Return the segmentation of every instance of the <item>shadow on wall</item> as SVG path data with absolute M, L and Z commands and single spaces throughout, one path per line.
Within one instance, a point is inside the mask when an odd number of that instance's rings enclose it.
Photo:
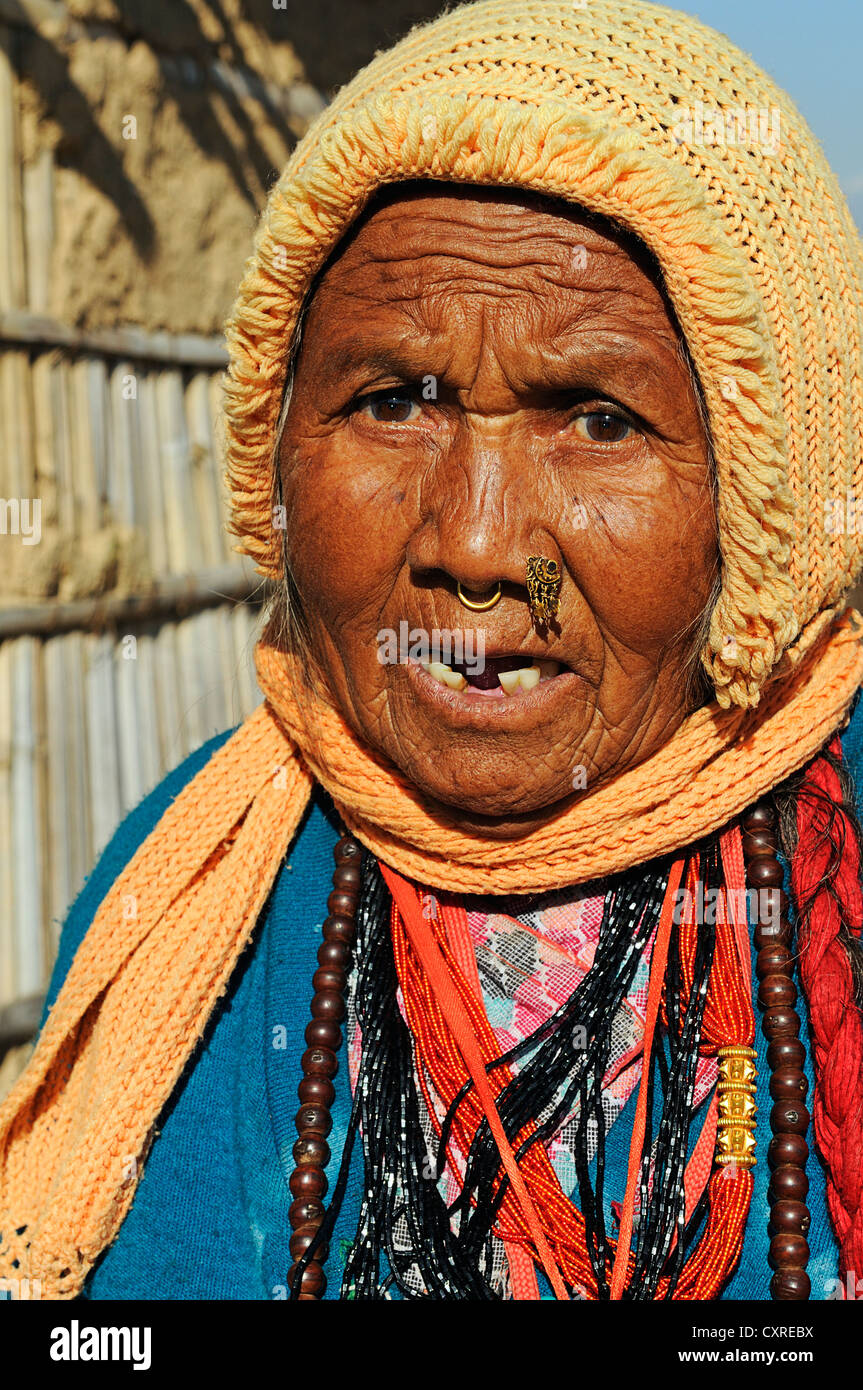
M 428 21 L 457 7 L 456 3 L 446 3 L 442 0 L 315 0 L 314 4 L 303 3 L 299 0 L 284 0 L 286 8 L 274 11 L 262 27 L 287 36 L 304 65 L 308 78 L 328 99 L 380 50 L 386 50 L 416 24 Z
M 155 226 L 141 195 L 124 168 L 121 153 L 103 134 L 94 116 L 92 96 L 77 85 L 71 72 L 69 54 L 28 23 L 28 11 L 18 0 L 5 0 L 4 17 L 18 20 L 26 35 L 15 52 L 19 75 L 36 93 L 62 129 L 55 150 L 56 161 L 74 169 L 122 210 L 125 226 L 145 262 L 155 243 Z M 210 0 L 209 9 L 219 21 L 217 29 L 202 30 L 201 17 L 187 0 L 157 0 L 142 11 L 136 0 L 112 0 L 116 26 L 129 44 L 143 38 L 156 52 L 193 55 L 199 63 L 208 59 L 246 69 L 249 57 L 235 36 L 233 19 L 223 13 L 218 0 Z M 272 153 L 267 151 L 236 92 L 226 85 L 222 93 L 232 131 L 224 129 L 200 91 L 178 89 L 172 93 L 180 116 L 202 153 L 223 163 L 244 199 L 256 210 L 274 175 Z M 255 91 L 271 129 L 290 147 L 296 134 L 278 103 L 262 82 Z M 260 29 L 274 28 L 282 42 L 287 39 L 285 21 L 272 11 L 263 11 L 265 23 L 254 20 Z
M 302 103 L 278 58 L 290 48 L 303 65 L 307 82 L 327 99 L 379 50 L 388 47 L 414 24 L 432 18 L 446 7 L 437 0 L 316 0 L 282 0 L 282 9 L 252 0 L 151 0 L 144 6 L 137 0 L 110 0 L 110 26 L 130 46 L 143 40 L 160 58 L 249 74 L 261 114 L 257 122 L 251 119 L 248 105 L 228 83 L 220 91 L 225 110 L 217 110 L 197 83 L 170 85 L 176 113 L 204 157 L 219 161 L 243 199 L 257 211 L 278 171 L 274 166 L 274 135 L 289 150 L 302 130 L 292 119 L 292 103 Z M 43 112 L 60 126 L 54 156 L 114 203 L 142 261 L 149 261 L 159 237 L 156 225 L 116 146 L 107 139 L 93 115 L 93 93 L 82 90 L 72 74 L 68 51 L 49 34 L 34 28 L 22 0 L 4 0 L 4 19 L 17 25 L 22 37 L 14 51 L 18 75 L 37 95 Z M 70 17 L 87 21 L 99 10 L 87 0 L 66 0 Z M 313 104 L 299 115 L 318 114 Z M 260 138 L 267 128 L 267 144 Z
M 78 165 L 78 171 L 103 193 L 122 207 L 129 231 L 142 258 L 146 260 L 154 244 L 155 228 L 144 202 L 123 168 L 121 157 L 96 124 L 87 98 L 71 77 L 68 57 L 28 23 L 28 10 L 16 0 L 7 0 L 3 17 L 18 22 L 26 32 L 26 38 L 15 51 L 18 75 L 38 93 L 46 109 L 50 109 L 56 92 L 62 91 L 62 123 L 65 131 L 75 131 L 75 138 L 69 141 L 65 150 L 61 139 L 57 148 L 58 161 L 75 161 L 78 148 L 86 149 L 86 157 Z
M 143 16 L 140 0 L 112 0 L 121 28 L 131 36 L 141 33 L 143 23 L 151 43 L 158 34 L 162 45 L 179 53 L 210 54 L 211 58 L 241 70 L 249 64 L 250 52 L 240 36 L 254 30 L 261 44 L 289 42 L 294 47 L 290 14 L 311 11 L 315 25 L 322 27 L 327 23 L 320 4 L 309 6 L 299 0 L 287 0 L 284 12 L 261 4 L 256 0 L 242 0 L 226 6 L 219 0 L 207 0 L 207 24 L 205 28 L 201 7 L 186 0 L 148 0 Z M 235 155 L 235 140 L 228 139 L 210 113 L 206 125 L 188 124 L 203 152 L 220 157 L 232 171 L 238 187 L 253 207 L 259 205 L 259 196 L 245 181 L 242 165 Z M 275 174 L 270 156 L 261 144 L 242 104 L 230 90 L 225 92 L 231 116 L 240 133 L 245 158 L 251 162 L 261 186 L 266 189 Z M 274 131 L 290 145 L 295 132 L 272 97 L 263 87 L 258 94 Z M 345 0 L 336 0 L 345 9 Z

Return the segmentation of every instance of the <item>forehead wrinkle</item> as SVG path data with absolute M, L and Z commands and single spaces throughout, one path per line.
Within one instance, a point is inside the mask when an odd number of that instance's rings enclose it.
M 417 223 L 448 236 L 475 234 L 485 242 L 492 237 L 511 240 L 548 239 L 557 245 L 566 240 L 594 247 L 598 251 L 629 257 L 627 245 L 620 240 L 621 234 L 610 222 L 605 229 L 597 227 L 577 204 L 552 202 L 550 206 L 543 197 L 533 206 L 520 206 L 518 202 L 485 200 L 475 203 L 460 197 L 448 198 L 442 189 L 423 200 L 396 201 L 371 213 L 357 229 L 355 243 L 376 236 L 401 244 Z
M 487 253 L 472 255 L 456 255 L 429 250 L 413 256 L 371 256 L 354 266 L 344 269 L 343 277 L 330 283 L 329 290 L 334 296 L 372 298 L 379 295 L 383 302 L 422 298 L 442 291 L 504 295 L 530 292 L 529 284 L 551 283 L 556 289 L 566 286 L 577 289 L 577 282 L 566 275 L 566 265 L 561 261 L 556 266 L 534 256 L 493 264 Z M 358 292 L 353 287 L 357 280 L 366 287 Z M 369 267 L 377 270 L 369 285 Z M 526 271 L 528 276 L 512 283 Z
M 500 373 L 515 390 L 520 379 L 523 388 L 537 382 L 560 383 L 561 388 L 598 382 L 620 383 L 639 390 L 653 382 L 663 390 L 667 389 L 670 367 L 675 367 L 680 342 L 675 338 L 656 337 L 651 345 L 611 328 L 599 343 L 582 321 L 573 323 L 571 313 L 563 313 L 563 321 L 538 340 L 534 331 L 518 345 L 518 367 L 508 361 L 507 351 L 494 352 Z M 327 370 L 337 376 L 362 368 L 375 368 L 414 378 L 431 371 L 445 378 L 452 366 L 453 344 L 447 333 L 447 305 L 443 296 L 410 303 L 400 315 L 410 322 L 396 337 L 368 326 L 365 337 L 351 337 L 341 345 L 332 345 L 327 352 Z M 480 371 L 488 340 L 498 336 L 481 311 L 481 332 L 474 375 Z M 529 301 L 526 309 L 532 331 L 536 327 L 536 316 Z
M 342 275 L 331 278 L 324 296 L 372 305 L 387 305 L 424 306 L 443 296 L 457 295 L 463 300 L 475 295 L 489 298 L 524 299 L 541 313 L 557 310 L 558 305 L 545 294 L 537 298 L 536 286 L 549 287 L 566 295 L 568 313 L 579 318 L 604 311 L 610 306 L 624 313 L 654 311 L 662 302 L 661 290 L 640 269 L 622 285 L 613 265 L 607 267 L 609 274 L 598 281 L 576 273 L 565 254 L 550 262 L 532 257 L 498 266 L 491 265 L 487 256 L 451 256 L 432 250 L 408 256 L 370 255 L 354 266 L 341 266 Z M 469 273 L 467 266 L 476 266 L 489 273 L 487 280 Z M 529 282 L 510 283 L 519 271 L 529 270 Z M 370 286 L 368 276 L 368 265 L 375 265 L 380 272 Z M 498 269 L 507 271 L 503 278 L 493 274 Z
M 605 255 L 640 264 L 645 248 L 633 234 L 611 223 L 599 228 L 576 205 L 568 204 L 559 208 L 524 209 L 506 202 L 497 208 L 483 202 L 475 209 L 460 199 L 451 202 L 437 195 L 426 202 L 397 203 L 377 211 L 356 227 L 345 252 L 347 256 L 379 246 L 376 254 L 391 255 L 393 248 L 399 250 L 415 236 L 425 243 L 431 238 L 438 238 L 444 250 L 455 245 L 460 253 L 466 241 L 473 240 L 484 252 L 492 243 L 509 244 L 524 242 L 544 243 L 554 252 L 564 247 L 582 245 L 595 255 Z
M 655 312 L 660 295 L 655 285 L 639 271 L 634 285 L 586 284 L 567 286 L 563 295 L 556 267 L 529 262 L 559 293 L 538 295 L 525 285 L 513 286 L 494 281 L 488 288 L 469 278 L 466 286 L 451 277 L 428 276 L 426 262 L 437 258 L 437 253 L 427 252 L 420 256 L 371 257 L 380 269 L 395 268 L 393 276 L 369 287 L 367 278 L 352 274 L 343 277 L 346 283 L 330 283 L 334 299 L 393 313 L 394 324 L 366 319 L 342 347 L 327 345 L 329 371 L 346 371 L 366 365 L 405 375 L 434 371 L 443 376 L 459 340 L 465 348 L 464 320 L 477 310 L 482 334 L 474 374 L 480 371 L 488 337 L 510 336 L 497 353 L 500 369 L 510 379 L 504 359 L 518 337 L 518 351 L 533 360 L 540 372 L 543 363 L 559 363 L 570 380 L 598 367 L 620 378 L 622 365 L 630 381 L 645 374 L 636 364 L 650 356 L 678 350 L 679 335 L 670 321 L 650 324 L 650 344 L 640 344 L 636 336 L 619 339 L 614 353 L 599 355 L 590 340 L 598 318 L 604 334 L 613 336 L 649 308 Z M 516 308 L 518 333 L 513 333 L 513 316 L 489 314 L 489 289 L 496 300 L 504 296 Z M 335 314 L 348 330 L 354 315 Z
M 516 296 L 524 301 L 522 320 L 531 335 L 503 346 L 516 346 L 520 355 L 534 356 L 540 361 L 551 359 L 567 361 L 566 347 L 570 342 L 577 347 L 578 366 L 584 360 L 602 361 L 605 365 L 617 362 L 654 364 L 656 357 L 665 358 L 668 368 L 677 365 L 681 341 L 671 322 L 652 328 L 649 341 L 625 331 L 633 319 L 632 306 L 617 304 L 622 316 L 620 324 L 609 321 L 607 302 L 582 302 L 578 306 L 553 300 L 539 302 L 531 293 Z M 408 314 L 415 329 L 431 347 L 436 339 L 444 338 L 452 319 L 452 306 L 442 292 L 424 296 L 409 307 Z M 486 312 L 486 306 L 481 300 L 479 306 L 483 345 L 487 338 L 498 339 L 501 331 L 506 334 L 511 327 L 511 322 L 500 323 Z M 603 345 L 596 345 L 593 333 L 593 318 L 602 317 Z M 502 368 L 506 351 L 497 354 Z M 621 299 L 614 291 L 607 291 L 613 299 Z
M 531 225 L 511 223 L 492 225 L 486 222 L 467 223 L 464 219 L 422 214 L 403 217 L 385 224 L 373 219 L 357 232 L 351 241 L 339 251 L 333 265 L 352 266 L 359 261 L 368 262 L 420 259 L 426 256 L 449 256 L 486 262 L 490 249 L 500 247 L 507 257 L 501 264 L 509 264 L 513 247 L 526 246 L 535 248 L 524 260 L 540 263 L 571 255 L 572 248 L 583 246 L 593 257 L 603 256 L 636 264 L 626 246 L 588 226 L 570 223 L 566 218 L 547 218 L 544 225 L 535 222 Z

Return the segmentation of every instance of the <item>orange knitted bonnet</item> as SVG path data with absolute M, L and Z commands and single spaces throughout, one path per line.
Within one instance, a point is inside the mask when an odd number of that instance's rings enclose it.
M 862 485 L 861 246 L 838 186 L 813 137 L 787 97 L 725 39 L 686 16 L 636 0 L 483 0 L 413 30 L 345 86 L 298 146 L 268 200 L 228 327 L 227 464 L 234 530 L 265 576 L 279 577 L 281 532 L 274 526 L 274 443 L 293 332 L 314 276 L 380 185 L 415 178 L 524 187 L 565 198 L 630 229 L 655 253 L 702 385 L 716 457 L 722 586 L 702 656 L 717 699 L 688 717 L 664 748 L 519 841 L 498 842 L 463 833 L 392 767 L 369 752 L 321 696 L 296 704 L 290 656 L 263 641 L 256 654 L 266 700 L 181 793 L 108 893 L 81 945 L 27 1069 L 0 1109 L 0 1275 L 39 1278 L 45 1297 L 72 1297 L 128 1212 L 156 1122 L 251 934 L 316 780 L 328 789 L 347 826 L 391 867 L 437 888 L 498 893 L 562 886 L 617 871 L 712 831 L 810 758 L 841 723 L 863 676 L 863 653 L 844 597 L 859 571 L 862 528 L 846 523 Z

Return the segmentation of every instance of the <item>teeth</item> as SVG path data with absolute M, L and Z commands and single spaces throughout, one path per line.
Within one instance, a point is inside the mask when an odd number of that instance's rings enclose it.
M 521 685 L 524 690 L 528 691 L 534 688 L 539 682 L 541 678 L 541 671 L 539 666 L 535 664 L 530 667 L 520 670 L 518 673 Z
M 535 688 L 541 680 L 551 679 L 559 673 L 560 663 L 552 660 L 536 661 L 528 668 L 499 672 L 498 679 L 503 690 L 507 696 L 513 696 L 520 690 L 529 691 Z M 437 682 L 450 688 L 459 691 L 466 689 L 469 683 L 464 676 L 442 662 L 436 661 L 421 660 L 420 664 Z
M 441 662 L 432 661 L 427 663 L 422 663 L 432 677 L 440 683 L 458 691 L 465 689 L 468 683 L 463 675 L 454 671 L 448 666 Z
M 503 671 L 498 673 L 498 679 L 503 689 L 508 696 L 513 696 L 520 685 L 520 678 L 523 673 L 519 670 L 512 670 L 510 671 Z
M 448 686 L 453 689 L 459 691 L 464 690 L 468 685 L 468 681 L 462 674 L 454 672 L 447 668 L 446 669 L 447 674 L 444 678 Z
M 504 672 L 499 672 L 498 677 L 501 686 L 508 696 L 514 696 L 518 690 L 530 691 L 536 687 L 543 675 L 541 665 L 556 666 L 558 663 L 535 663 L 530 667 Z

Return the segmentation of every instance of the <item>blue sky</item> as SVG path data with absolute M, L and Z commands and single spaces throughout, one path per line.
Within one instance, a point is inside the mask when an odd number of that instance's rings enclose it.
M 789 93 L 822 145 L 844 191 L 859 228 L 863 229 L 863 0 L 663 0 L 672 7 L 690 14 L 726 34 L 735 44 L 746 52 Z

